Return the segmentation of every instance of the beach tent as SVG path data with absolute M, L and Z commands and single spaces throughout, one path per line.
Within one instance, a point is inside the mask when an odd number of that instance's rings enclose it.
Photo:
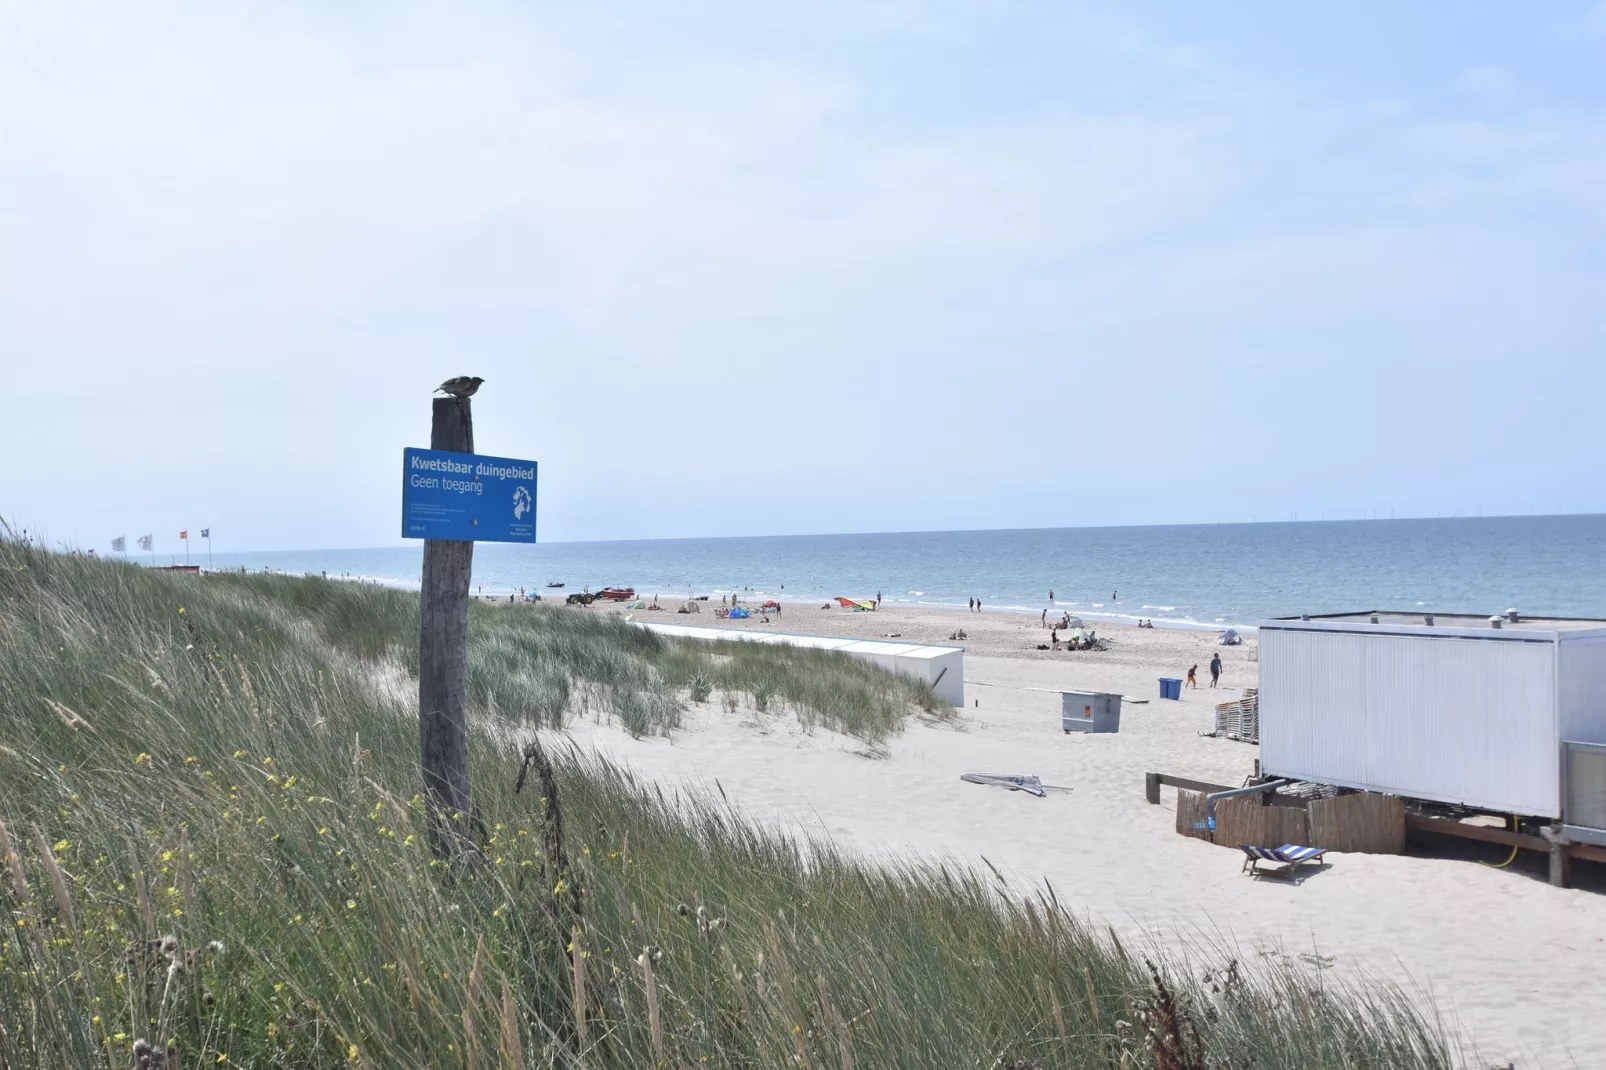
M 1243 642 L 1241 635 L 1235 629 L 1229 628 L 1223 631 L 1218 640 L 1218 645 L 1224 645 L 1228 646 L 1239 645 Z
M 739 606 L 731 609 L 728 615 L 729 619 L 748 619 L 752 616 L 747 609 L 739 607 Z

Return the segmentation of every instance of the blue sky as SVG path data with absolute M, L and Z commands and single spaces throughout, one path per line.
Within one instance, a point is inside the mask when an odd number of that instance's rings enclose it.
M 428 390 L 451 373 L 486 377 L 475 413 L 481 450 L 541 461 L 543 540 L 1606 509 L 1596 429 L 1606 384 L 1606 4 L 1084 5 L 1070 3 L 550 4 L 169 3 L 0 5 L 0 351 L 10 404 L 0 426 L 0 513 L 61 539 L 102 546 L 110 536 L 211 526 L 221 549 L 363 546 L 398 542 L 400 448 L 427 442 Z

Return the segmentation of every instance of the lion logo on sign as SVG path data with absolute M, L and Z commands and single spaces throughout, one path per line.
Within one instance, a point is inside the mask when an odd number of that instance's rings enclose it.
M 528 489 L 521 485 L 515 488 L 513 495 L 513 513 L 516 520 L 521 520 L 524 515 L 533 510 L 533 502 Z

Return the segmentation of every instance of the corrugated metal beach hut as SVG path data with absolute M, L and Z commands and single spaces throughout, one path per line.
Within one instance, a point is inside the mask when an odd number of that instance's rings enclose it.
M 1524 618 L 1510 610 L 1499 617 L 1372 612 L 1264 621 L 1259 626 L 1261 768 L 1265 774 L 1526 816 L 1562 818 L 1567 808 L 1568 743 L 1606 745 L 1606 620 Z M 1575 774 L 1575 789 L 1588 786 Z

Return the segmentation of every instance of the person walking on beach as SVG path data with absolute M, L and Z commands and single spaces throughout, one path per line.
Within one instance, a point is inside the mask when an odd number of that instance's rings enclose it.
M 977 598 L 976 601 L 976 611 L 980 612 L 982 608 L 982 603 L 981 599 Z
M 1210 688 L 1216 688 L 1222 669 L 1222 663 L 1218 653 L 1213 655 L 1209 666 L 1211 678 Z
M 1041 620 L 1040 623 L 1044 626 L 1046 626 L 1046 607 L 1042 612 Z
M 1185 686 L 1195 689 L 1198 687 L 1196 675 L 1197 669 L 1197 664 L 1194 664 L 1188 671 L 1186 677 L 1186 682 Z
M 967 611 L 974 611 L 975 607 L 975 601 L 974 597 L 967 598 Z

